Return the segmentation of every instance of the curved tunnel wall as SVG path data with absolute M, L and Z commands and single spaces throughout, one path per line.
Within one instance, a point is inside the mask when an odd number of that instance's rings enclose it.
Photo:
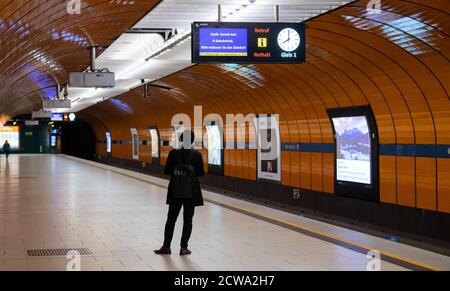
M 370 104 L 374 113 L 378 129 L 380 146 L 380 202 L 450 213 L 450 77 L 448 64 L 450 51 L 448 14 L 450 10 L 450 3 L 445 0 L 420 1 L 416 0 L 383 0 L 382 14 L 368 14 L 366 8 L 368 1 L 363 0 L 307 22 L 307 63 L 300 65 L 198 65 L 157 81 L 171 90 L 152 88 L 150 98 L 144 98 L 140 88 L 82 111 L 80 115 L 94 127 L 98 138 L 97 153 L 106 156 L 105 131 L 110 130 L 113 140 L 131 141 L 130 128 L 138 128 L 141 140 L 150 140 L 149 125 L 155 125 L 159 128 L 162 140 L 167 140 L 172 131 L 170 123 L 173 115 L 177 113 L 193 114 L 193 105 L 203 105 L 203 114 L 218 113 L 224 118 L 226 113 L 259 114 L 279 113 L 281 137 L 283 144 L 300 144 L 300 151 L 283 150 L 282 155 L 282 185 L 329 193 L 334 193 L 334 162 L 332 129 L 326 109 Z M 225 149 L 225 176 L 256 181 L 256 151 Z M 130 144 L 113 144 L 112 157 L 128 160 L 132 158 Z M 150 146 L 141 144 L 139 160 L 150 163 Z M 160 164 L 164 164 L 169 148 L 162 147 Z
M 81 1 L 81 10 L 79 14 L 69 14 L 67 10 L 69 1 L 55 0 L 41 0 L 37 1 L 23 0 L 0 1 L 0 122 L 5 122 L 11 117 L 41 109 L 43 100 L 55 97 L 58 85 L 64 86 L 68 83 L 67 76 L 69 72 L 81 72 L 89 66 L 89 52 L 87 48 L 92 45 L 109 46 L 116 38 L 126 31 L 148 11 L 160 2 L 156 0 L 134 1 L 121 1 L 97 0 Z

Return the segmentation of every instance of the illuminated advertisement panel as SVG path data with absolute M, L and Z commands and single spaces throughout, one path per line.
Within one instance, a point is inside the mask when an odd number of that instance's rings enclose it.
M 279 127 L 278 116 L 268 115 L 261 115 L 253 119 L 255 129 L 258 142 L 257 143 L 257 163 L 258 178 L 261 180 L 265 180 L 277 182 L 281 182 L 281 141 Z
M 367 184 L 371 184 L 371 144 L 369 128 L 367 120 L 365 116 L 355 116 L 351 117 L 332 118 L 336 133 L 336 144 L 337 180 L 344 181 Z
M 6 140 L 10 144 L 11 148 L 12 151 L 16 151 L 20 149 L 19 128 L 18 126 L 5 126 L 7 127 L 0 126 L 0 151 L 4 150 L 3 149 L 3 146 Z
M 336 195 L 377 202 L 379 201 L 379 178 L 378 133 L 375 119 L 370 106 L 357 106 L 359 107 L 340 108 L 327 110 L 334 130 L 335 144 L 335 193 Z
M 112 151 L 112 143 L 111 134 L 110 132 L 106 132 L 106 149 L 107 153 L 111 153 Z
M 157 129 L 150 129 L 151 141 L 151 147 L 152 157 L 155 158 L 159 158 L 159 137 Z
M 53 135 L 51 136 L 50 145 L 51 147 L 55 148 L 57 144 L 57 136 Z
M 305 62 L 306 50 L 305 23 L 268 23 L 200 22 L 193 22 L 192 27 L 192 63 L 238 63 L 256 64 L 260 63 L 299 64 Z
M 55 121 L 57 122 L 64 121 L 64 114 L 62 113 L 52 113 L 51 121 Z
M 178 149 L 182 148 L 183 144 L 179 141 L 181 135 L 184 133 L 185 129 L 184 125 L 176 125 L 172 128 L 174 129 L 173 135 L 172 133 L 170 141 L 170 146 L 174 148 L 174 149 Z
M 207 135 L 208 141 L 207 145 L 208 151 L 208 165 L 222 166 L 222 149 L 223 145 L 222 138 L 222 134 L 220 130 L 219 125 L 211 125 L 206 127 L 207 129 Z
M 131 129 L 132 141 L 132 156 L 134 160 L 138 160 L 139 158 L 139 138 L 137 129 L 133 128 Z

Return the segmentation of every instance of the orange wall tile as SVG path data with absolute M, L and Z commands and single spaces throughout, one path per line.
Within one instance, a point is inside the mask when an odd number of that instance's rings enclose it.
M 437 211 L 437 194 L 436 173 L 437 167 L 435 158 L 416 158 L 416 191 L 417 207 L 424 209 L 432 210 Z
M 444 212 L 450 213 L 450 159 L 441 158 L 437 160 L 438 186 L 438 210 Z
M 397 157 L 397 201 L 399 205 L 414 207 L 416 202 L 415 183 L 415 158 L 411 157 Z
M 380 201 L 385 203 L 396 204 L 397 202 L 397 173 L 396 156 L 380 156 L 379 161 L 379 168 L 380 190 Z

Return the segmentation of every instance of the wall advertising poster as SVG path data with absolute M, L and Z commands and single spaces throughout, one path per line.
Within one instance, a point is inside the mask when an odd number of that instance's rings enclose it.
M 133 128 L 131 129 L 132 141 L 132 155 L 134 160 L 138 160 L 139 158 L 139 136 L 137 130 L 138 129 Z
M 111 134 L 110 132 L 106 132 L 106 149 L 107 153 L 111 153 L 112 151 L 112 143 Z
M 222 144 L 223 146 L 222 138 L 222 134 L 219 125 L 211 125 L 206 127 L 207 131 L 208 144 L 208 161 L 209 165 L 222 166 Z
M 258 178 L 262 180 L 267 180 L 281 182 L 281 141 L 279 128 L 278 115 L 261 115 L 258 117 L 253 119 L 253 121 L 256 131 L 258 142 L 257 140 L 258 145 L 257 150 L 258 152 L 257 157 Z
M 333 118 L 336 135 L 336 156 L 337 180 L 365 184 L 371 184 L 371 140 L 368 122 L 365 116 L 354 116 L 352 117 L 347 117 Z
M 11 148 L 12 151 L 16 151 L 20 149 L 19 134 L 19 127 L 17 126 L 5 126 L 7 127 L 0 126 L 0 150 L 1 152 L 3 150 L 3 146 L 6 140 L 10 144 Z
M 179 140 L 181 135 L 183 134 L 185 130 L 185 126 L 183 125 L 177 125 L 172 128 L 174 128 L 174 132 L 171 137 L 170 142 L 170 146 L 174 148 L 175 149 L 180 149 L 183 145 Z
M 159 138 L 157 129 L 150 129 L 151 142 L 151 146 L 152 158 L 159 158 Z
M 52 135 L 50 139 L 50 146 L 53 148 L 55 148 L 57 144 L 57 136 L 53 135 Z

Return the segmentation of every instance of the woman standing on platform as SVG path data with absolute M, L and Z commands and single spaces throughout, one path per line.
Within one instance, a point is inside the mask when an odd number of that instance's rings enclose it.
M 192 223 L 195 207 L 204 205 L 200 184 L 198 178 L 205 174 L 202 156 L 201 153 L 192 148 L 195 140 L 195 134 L 191 130 L 187 130 L 180 136 L 179 140 L 182 145 L 181 149 L 173 149 L 169 154 L 165 169 L 165 173 L 171 177 L 168 189 L 167 202 L 169 209 L 164 235 L 164 243 L 160 250 L 154 250 L 157 255 L 167 255 L 171 254 L 171 245 L 176 221 L 183 206 L 183 229 L 182 233 L 180 255 L 188 255 L 192 253 L 188 248 L 188 244 L 192 231 Z

